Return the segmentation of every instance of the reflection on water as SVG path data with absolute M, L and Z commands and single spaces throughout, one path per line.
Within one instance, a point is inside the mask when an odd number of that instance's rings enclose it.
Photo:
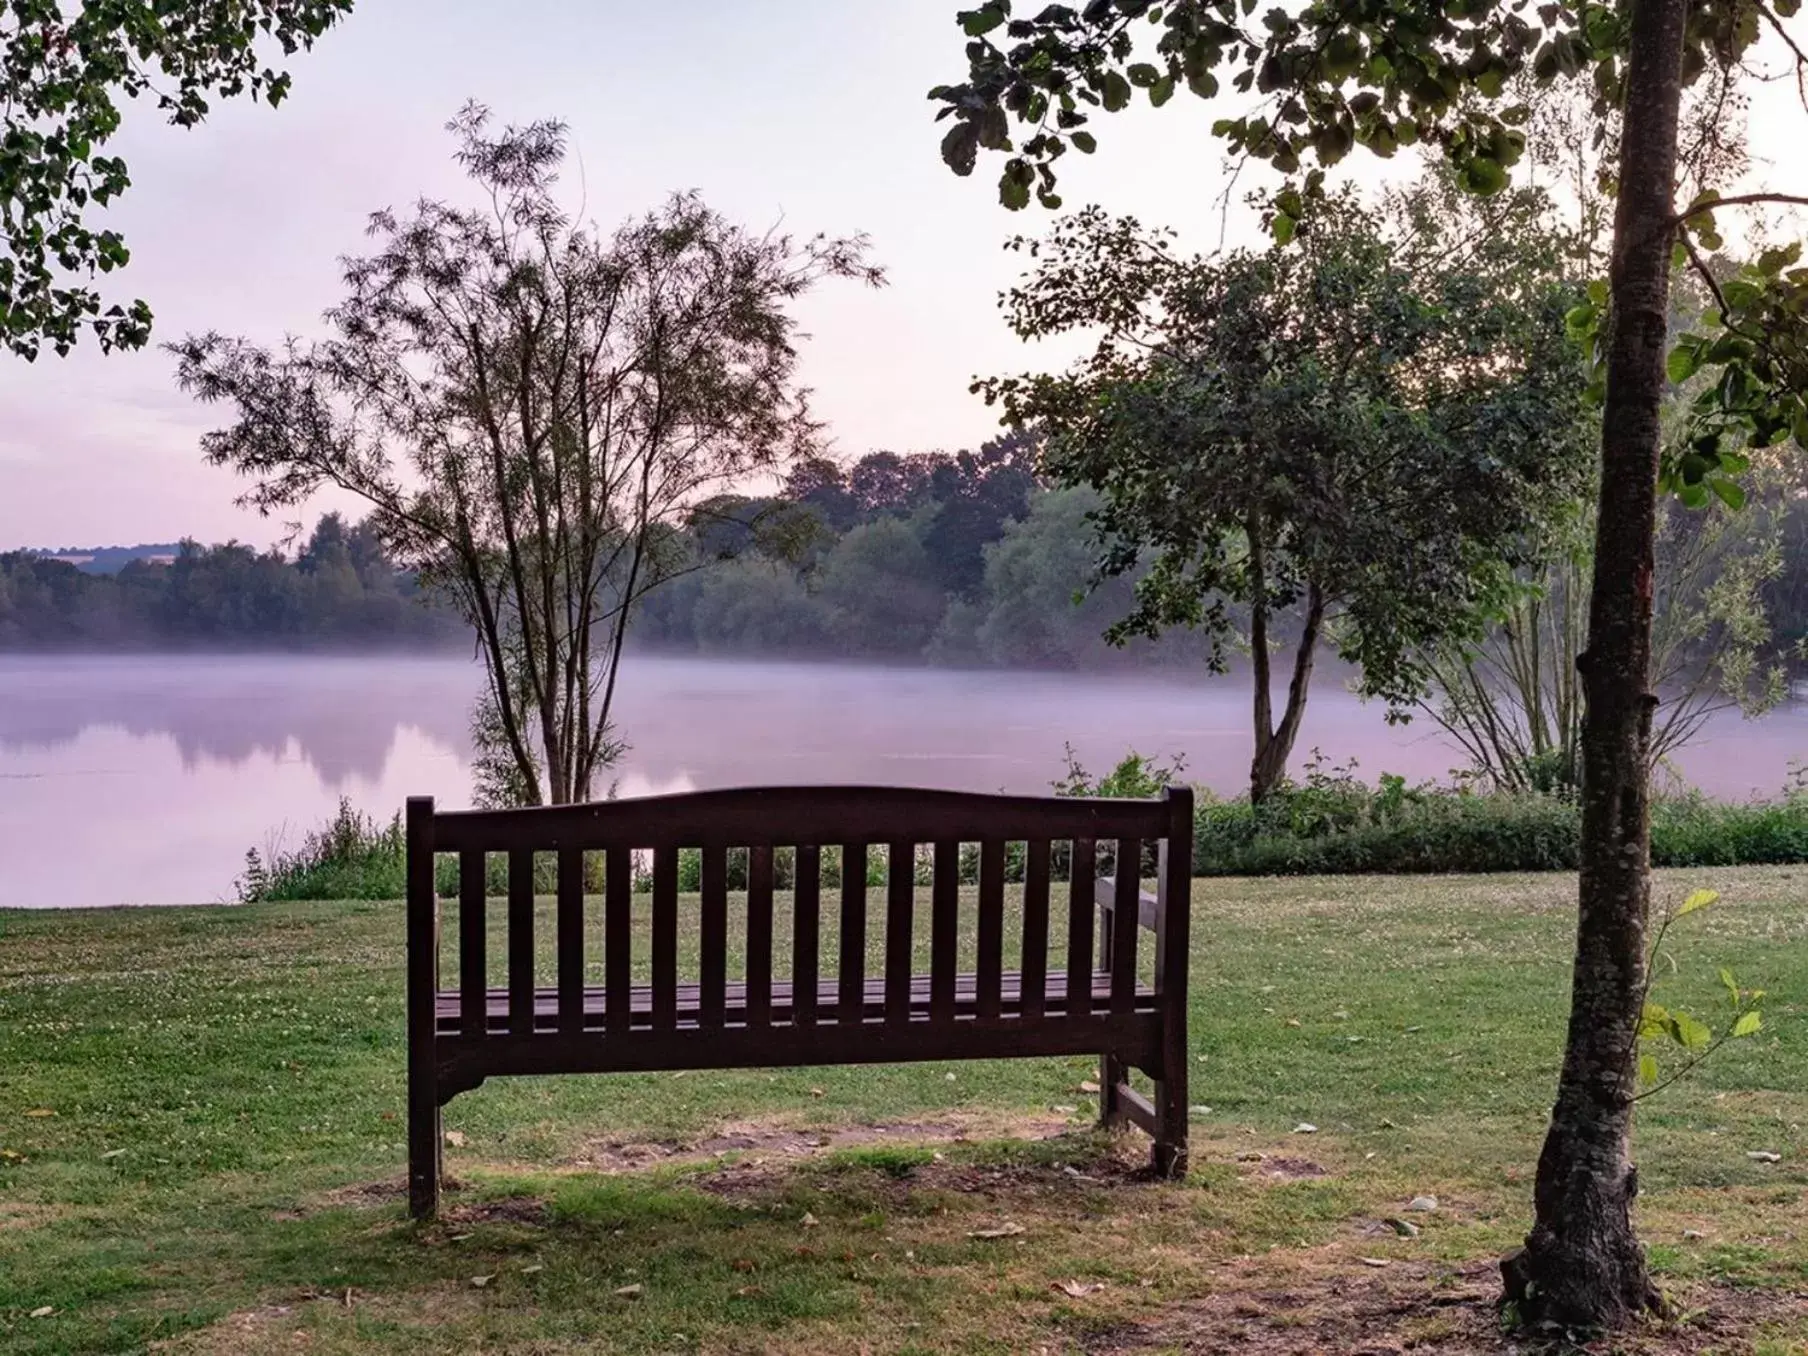
M 469 802 L 467 714 L 480 672 L 463 658 L 210 656 L 0 657 L 0 906 L 199 902 L 227 898 L 247 848 L 294 840 L 330 813 L 339 795 L 386 819 L 409 794 L 433 794 L 452 806 Z M 1095 772 L 1132 747 L 1153 755 L 1185 754 L 1189 776 L 1228 794 L 1244 784 L 1250 737 L 1243 681 L 857 668 L 827 665 L 723 662 L 637 656 L 625 667 L 618 719 L 632 747 L 619 770 L 618 794 L 775 782 L 873 782 L 1036 792 L 1061 773 L 1064 742 Z M 1378 708 L 1355 701 L 1327 674 L 1313 698 L 1300 744 L 1337 760 L 1357 759 L 1365 776 L 1388 770 L 1416 779 L 1442 776 L 1460 759 L 1427 724 L 1387 727 Z M 1718 795 L 1776 792 L 1792 758 L 1808 754 L 1808 707 L 1797 706 L 1752 725 L 1722 720 L 1680 760 L 1686 776 Z

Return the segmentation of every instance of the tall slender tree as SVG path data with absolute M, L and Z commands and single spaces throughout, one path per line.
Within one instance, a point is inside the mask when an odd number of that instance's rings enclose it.
M 1571 1017 L 1566 1052 L 1534 1192 L 1535 1221 L 1524 1248 L 1502 1265 L 1508 1296 L 1529 1324 L 1610 1328 L 1661 1305 L 1630 1217 L 1637 1180 L 1629 1148 L 1649 909 L 1650 647 L 1657 498 L 1661 481 L 1693 495 L 1739 471 L 1742 446 L 1808 432 L 1808 273 L 1784 250 L 1741 291 L 1718 288 L 1693 241 L 1712 238 L 1715 209 L 1764 201 L 1808 203 L 1804 193 L 1770 190 L 1678 206 L 1679 130 L 1686 88 L 1711 69 L 1731 73 L 1762 35 L 1791 60 L 1808 109 L 1808 45 L 1797 21 L 1801 0 L 1629 0 L 1619 7 L 1593 3 L 1425 5 L 1414 0 L 1319 0 L 1254 16 L 1254 0 L 1091 0 L 1014 18 L 1010 0 L 989 0 L 956 16 L 968 39 L 966 79 L 929 92 L 947 120 L 941 153 L 955 173 L 971 174 L 981 149 L 1005 155 L 998 192 L 1005 207 L 1056 206 L 1059 157 L 1094 151 L 1093 113 L 1125 109 L 1139 88 L 1159 107 L 1182 85 L 1209 99 L 1226 87 L 1254 104 L 1213 126 L 1230 150 L 1299 177 L 1275 195 L 1267 218 L 1279 239 L 1290 238 L 1326 171 L 1359 145 L 1383 157 L 1418 142 L 1439 148 L 1469 191 L 1499 192 L 1523 153 L 1530 108 L 1512 94 L 1523 77 L 1542 87 L 1587 76 L 1598 128 L 1619 134 L 1611 266 L 1596 307 L 1578 317 L 1577 331 L 1595 339 L 1603 414 L 1600 493 L 1586 650 L 1578 657 L 1585 695 L 1583 840 Z M 1684 360 L 1717 367 L 1721 375 L 1694 412 L 1698 431 L 1671 465 L 1660 458 L 1671 270 L 1686 261 L 1715 293 L 1715 324 Z
M 819 432 L 795 376 L 793 301 L 826 276 L 880 280 L 860 238 L 808 240 L 749 232 L 685 194 L 607 236 L 571 220 L 554 193 L 566 141 L 561 123 L 540 122 L 491 134 L 486 110 L 472 104 L 452 124 L 461 160 L 486 202 L 475 208 L 423 201 L 408 218 L 381 211 L 370 219 L 377 251 L 345 263 L 346 297 L 327 314 L 333 337 L 274 350 L 211 333 L 175 344 L 181 385 L 205 401 L 230 403 L 238 420 L 203 438 L 205 456 L 254 480 L 246 501 L 263 511 L 296 505 L 327 485 L 360 495 L 397 558 L 453 597 L 474 630 L 488 683 L 475 720 L 485 782 L 497 798 L 530 803 L 584 800 L 618 749 L 611 717 L 626 633 L 640 599 L 693 562 L 680 533 L 702 503 L 739 478 L 814 452 Z

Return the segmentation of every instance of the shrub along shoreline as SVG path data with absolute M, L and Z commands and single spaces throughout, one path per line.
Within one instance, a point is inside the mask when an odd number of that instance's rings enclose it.
M 1573 871 L 1579 862 L 1580 808 L 1574 798 L 1538 793 L 1508 794 L 1441 785 L 1407 786 L 1402 779 L 1384 775 L 1375 787 L 1358 780 L 1349 768 L 1327 770 L 1315 760 L 1301 783 L 1289 783 L 1257 806 L 1245 799 L 1221 800 L 1202 790 L 1194 825 L 1194 873 L 1197 877 Z M 242 902 L 398 898 L 405 892 L 404 841 L 399 817 L 384 824 L 342 801 L 335 818 L 291 851 L 250 852 L 236 891 Z M 1657 868 L 1808 864 L 1808 789 L 1798 784 L 1773 801 L 1719 802 L 1695 792 L 1658 798 L 1653 807 L 1651 858 Z M 1179 767 L 1158 768 L 1133 753 L 1109 775 L 1094 782 L 1075 765 L 1055 790 L 1069 795 L 1149 795 L 1178 778 Z M 700 861 L 694 851 L 680 857 L 680 889 L 695 892 Z M 888 869 L 882 847 L 875 847 L 867 859 L 868 884 L 882 886 Z M 790 853 L 775 853 L 775 884 L 783 890 L 792 886 Z M 745 852 L 729 856 L 729 888 L 745 888 Z M 456 893 L 456 863 L 441 861 L 438 885 L 443 896 Z M 841 862 L 832 848 L 824 853 L 824 884 L 839 886 Z M 494 855 L 488 864 L 492 894 L 505 891 L 504 860 Z M 1021 844 L 1007 858 L 1007 878 L 1021 881 Z M 536 863 L 542 891 L 552 890 L 551 858 Z M 977 875 L 977 851 L 970 845 L 963 855 L 963 877 Z M 915 873 L 926 883 L 929 860 L 920 854 Z M 1055 875 L 1064 876 L 1063 854 L 1056 851 Z

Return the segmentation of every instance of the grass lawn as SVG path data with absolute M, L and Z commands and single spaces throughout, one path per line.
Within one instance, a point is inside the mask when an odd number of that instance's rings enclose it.
M 1195 886 L 1192 1020 L 1194 1172 L 1181 1186 L 1142 1178 L 1143 1139 L 1094 1134 L 1089 1060 L 496 1081 L 448 1106 L 448 1169 L 459 1181 L 439 1225 L 416 1230 L 403 1211 L 402 915 L 399 904 L 294 904 L 215 909 L 0 912 L 0 1352 L 249 1352 L 1360 1352 L 1508 1350 L 1491 1314 L 1495 1259 L 1521 1238 L 1566 1013 L 1573 879 L 1519 877 L 1202 880 Z M 1641 1224 L 1655 1268 L 1685 1315 L 1613 1350 L 1808 1354 L 1808 869 L 1747 868 L 1663 873 L 1660 898 L 1711 884 L 1724 898 L 1676 928 L 1677 972 L 1661 979 L 1660 1000 L 1711 1010 L 1721 964 L 1768 993 L 1765 1034 L 1732 1047 L 1640 1111 Z M 1418 1195 L 1436 1196 L 1436 1211 L 1405 1213 Z

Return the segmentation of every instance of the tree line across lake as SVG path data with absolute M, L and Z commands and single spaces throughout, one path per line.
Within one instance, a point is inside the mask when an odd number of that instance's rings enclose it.
M 1013 435 L 955 455 L 871 452 L 849 465 L 816 458 L 793 471 L 778 494 L 763 498 L 729 497 L 708 502 L 670 542 L 673 576 L 641 600 L 631 635 L 637 644 L 701 655 L 843 658 L 1056 668 L 1134 664 L 1201 665 L 1207 642 L 1182 630 L 1113 647 L 1104 632 L 1133 606 L 1133 578 L 1096 579 L 1092 489 L 1050 485 L 1037 470 L 1029 439 Z M 0 553 L 0 650 L 242 646 L 419 649 L 468 642 L 467 623 L 389 556 L 374 528 L 327 513 L 292 551 L 186 541 L 167 548 L 102 548 L 80 565 L 40 550 Z M 1798 653 L 1808 634 L 1808 498 L 1775 504 L 1765 536 L 1780 548 L 1780 567 L 1757 588 L 1778 654 Z M 1678 533 L 1696 526 L 1678 514 Z

